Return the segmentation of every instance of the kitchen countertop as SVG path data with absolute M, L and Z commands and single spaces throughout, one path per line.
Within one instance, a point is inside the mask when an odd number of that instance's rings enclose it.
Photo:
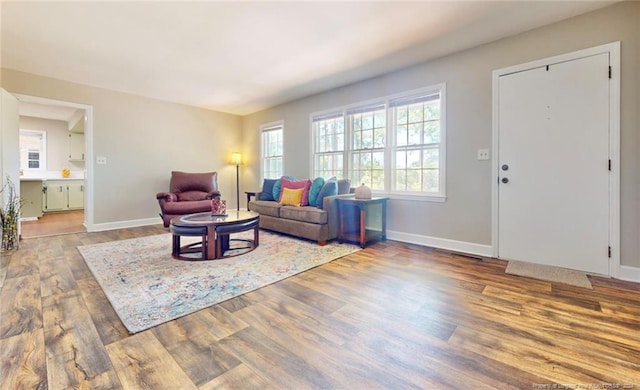
M 20 177 L 20 181 L 30 182 L 39 181 L 67 181 L 80 180 L 84 180 L 84 178 L 78 177 L 66 177 L 68 178 L 61 177 L 57 178 L 51 177 L 43 178 L 45 177 Z

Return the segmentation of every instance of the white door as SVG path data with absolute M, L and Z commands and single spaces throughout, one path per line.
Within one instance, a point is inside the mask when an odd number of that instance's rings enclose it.
M 499 79 L 499 117 L 498 252 L 500 258 L 562 267 L 600 274 L 609 275 L 609 122 L 609 53 L 604 53 L 502 76 Z

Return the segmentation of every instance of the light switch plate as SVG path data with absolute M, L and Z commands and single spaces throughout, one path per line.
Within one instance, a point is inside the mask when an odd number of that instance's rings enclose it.
M 99 156 L 97 157 L 96 158 L 96 163 L 102 165 L 107 164 L 107 158 L 103 156 Z
M 489 149 L 479 149 L 477 152 L 477 159 L 480 160 L 489 160 L 490 156 Z

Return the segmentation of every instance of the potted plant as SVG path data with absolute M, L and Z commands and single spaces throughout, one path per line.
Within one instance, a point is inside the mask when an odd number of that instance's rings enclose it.
M 0 199 L 3 203 L 0 203 L 0 235 L 1 237 L 0 252 L 4 252 L 17 250 L 19 245 L 18 225 L 22 203 L 21 199 L 17 196 L 14 184 L 7 175 L 7 179 L 0 192 Z

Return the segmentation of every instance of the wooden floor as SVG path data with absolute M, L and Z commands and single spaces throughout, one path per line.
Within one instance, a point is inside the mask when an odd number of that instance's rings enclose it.
M 73 210 L 75 211 L 54 212 L 46 213 L 36 221 L 25 221 L 21 222 L 21 237 L 26 238 L 40 237 L 54 235 L 83 232 L 87 232 L 84 223 L 84 210 Z
M 554 383 L 581 389 L 610 388 L 640 388 L 640 285 L 592 276 L 593 291 L 504 274 L 506 262 L 492 259 L 478 260 L 444 253 L 427 248 L 388 241 L 237 298 L 134 335 L 127 333 L 77 250 L 76 246 L 166 232 L 159 226 L 95 233 L 83 233 L 23 240 L 19 251 L 0 262 L 0 389 L 197 389 L 550 389 Z

